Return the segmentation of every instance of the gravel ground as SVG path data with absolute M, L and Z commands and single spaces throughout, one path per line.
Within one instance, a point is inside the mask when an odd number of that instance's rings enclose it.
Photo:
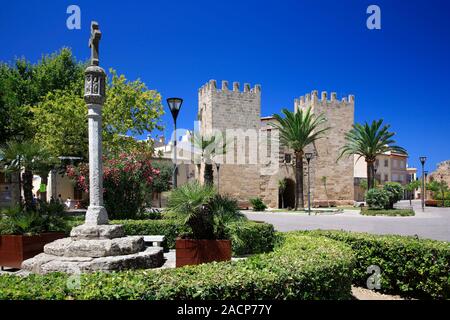
M 399 296 L 382 294 L 371 290 L 359 287 L 352 287 L 352 294 L 356 300 L 406 300 Z

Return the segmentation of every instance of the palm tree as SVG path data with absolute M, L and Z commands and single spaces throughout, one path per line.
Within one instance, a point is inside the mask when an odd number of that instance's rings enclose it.
M 23 172 L 19 178 L 23 181 L 23 185 L 22 185 L 25 203 L 25 207 L 28 211 L 34 209 L 32 189 L 33 189 L 33 173 L 40 174 L 42 178 L 43 176 L 47 177 L 48 173 L 55 164 L 55 160 L 50 155 L 48 151 L 38 144 L 28 141 L 24 141 L 20 142 L 16 141 L 9 141 L 4 147 L 0 148 L 0 161 L 6 170 L 12 172 Z
M 406 150 L 399 146 L 393 144 L 397 143 L 391 138 L 396 134 L 389 131 L 390 125 L 383 125 L 383 120 L 381 119 L 377 121 L 375 119 L 370 125 L 366 122 L 363 124 L 354 124 L 352 129 L 345 135 L 346 144 L 342 147 L 338 160 L 345 155 L 349 156 L 354 155 L 359 155 L 358 159 L 364 157 L 367 164 L 367 171 L 368 191 L 374 187 L 374 178 L 375 176 L 374 165 L 377 156 L 381 155 L 389 151 L 402 154 L 406 154 Z
M 204 175 L 204 180 L 205 184 L 212 186 L 214 184 L 213 167 L 214 158 L 219 155 L 224 155 L 226 150 L 226 145 L 223 141 L 223 139 L 220 135 L 214 136 L 201 135 L 197 130 L 192 137 L 192 143 L 195 149 L 199 150 L 201 154 L 202 160 L 205 164 Z
M 278 122 L 270 124 L 279 130 L 279 138 L 282 145 L 294 150 L 295 156 L 296 197 L 295 204 L 295 210 L 297 210 L 299 205 L 304 209 L 303 186 L 303 160 L 304 150 L 308 145 L 312 144 L 321 137 L 330 127 L 324 127 L 325 122 L 327 121 L 323 114 L 315 115 L 311 112 L 311 108 L 304 110 L 301 109 L 297 112 L 292 112 L 286 109 L 281 110 L 285 117 L 275 114 L 274 117 Z

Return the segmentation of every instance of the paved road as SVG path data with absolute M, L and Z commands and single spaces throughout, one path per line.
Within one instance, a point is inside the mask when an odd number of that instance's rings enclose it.
M 342 214 L 309 216 L 290 212 L 262 213 L 245 212 L 249 219 L 253 220 L 264 221 L 273 224 L 278 231 L 282 231 L 326 229 L 344 230 L 380 234 L 416 235 L 422 238 L 450 241 L 450 208 L 427 208 L 423 213 L 420 206 L 420 200 L 415 200 L 412 205 L 416 215 L 412 217 L 361 216 L 356 210 L 346 210 Z M 409 207 L 409 201 L 402 201 L 396 206 L 401 207 Z

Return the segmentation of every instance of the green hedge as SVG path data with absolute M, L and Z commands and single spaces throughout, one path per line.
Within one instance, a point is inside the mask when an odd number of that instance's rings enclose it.
M 441 241 L 428 240 L 402 236 L 382 236 L 340 231 L 308 231 L 304 234 L 319 236 L 323 236 L 340 241 L 351 246 L 356 255 L 357 263 L 354 273 L 354 284 L 365 288 L 368 276 L 366 272 L 368 267 L 372 265 L 378 265 L 381 269 L 381 291 L 387 293 L 398 294 L 408 297 L 423 299 L 450 299 L 450 243 Z
M 251 221 L 239 221 L 230 224 L 230 229 L 233 234 L 242 241 L 232 241 L 233 251 L 233 255 L 237 256 L 241 255 L 261 253 L 269 252 L 273 250 L 276 236 L 275 235 L 274 227 L 270 224 Z M 164 235 L 166 240 L 164 246 L 165 250 L 175 248 L 175 241 L 179 234 L 188 231 L 180 220 L 172 219 L 163 219 L 161 220 L 112 220 L 110 224 L 120 224 L 124 226 L 126 235 Z M 78 220 L 70 222 L 70 228 L 84 222 Z
M 69 289 L 67 285 L 68 276 L 63 274 L 51 274 L 44 276 L 33 275 L 26 277 L 7 275 L 0 276 L 0 299 L 145 299 L 149 300 L 162 299 L 237 299 L 249 300 L 272 299 L 348 299 L 351 295 L 351 278 L 354 261 L 353 253 L 347 245 L 325 238 L 315 238 L 295 233 L 291 233 L 286 235 L 279 246 L 271 253 L 256 255 L 244 260 L 229 262 L 213 263 L 176 269 L 172 269 L 86 274 L 80 276 L 80 286 L 75 289 Z
M 362 215 L 371 216 L 380 216 L 378 215 L 385 216 L 414 216 L 415 214 L 414 210 L 410 209 L 373 209 L 363 208 L 361 209 L 361 213 Z

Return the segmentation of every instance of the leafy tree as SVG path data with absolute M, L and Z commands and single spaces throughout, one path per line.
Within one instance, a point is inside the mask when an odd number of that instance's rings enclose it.
M 443 180 L 440 181 L 434 180 L 426 184 L 426 189 L 432 192 L 433 194 L 433 198 L 436 198 L 438 193 L 440 192 L 442 199 L 443 204 L 444 204 L 445 198 L 445 193 L 449 191 L 449 188 L 447 182 Z
M 405 190 L 408 191 L 409 195 L 409 198 L 410 206 L 412 206 L 412 196 L 415 190 L 417 190 L 421 185 L 421 181 L 417 180 L 413 180 L 415 181 L 412 181 L 408 184 L 405 186 Z
M 172 177 L 173 169 L 172 164 L 164 161 L 156 161 L 152 163 L 153 168 L 159 171 L 159 174 L 154 177 L 153 181 L 152 190 L 159 194 L 159 206 L 162 207 L 161 200 L 161 193 L 170 190 L 170 182 Z
M 50 169 L 46 171 L 47 168 L 51 168 L 54 160 L 50 157 L 48 151 L 40 145 L 29 141 L 20 142 L 10 141 L 4 147 L 0 149 L 0 161 L 6 170 L 16 172 L 23 172 L 21 178 L 25 204 L 25 209 L 32 211 L 35 209 L 32 192 L 33 186 L 33 174 L 35 173 L 47 176 Z
M 324 126 L 326 119 L 323 114 L 315 115 L 312 113 L 310 107 L 306 110 L 301 109 L 297 112 L 292 112 L 286 109 L 281 110 L 285 117 L 275 114 L 274 117 L 277 121 L 277 123 L 270 124 L 279 130 L 280 143 L 285 146 L 294 150 L 295 156 L 296 195 L 295 210 L 297 210 L 299 205 L 303 208 L 304 206 L 303 189 L 303 162 L 304 150 L 308 145 L 312 144 L 321 137 L 330 128 Z
M 17 59 L 11 64 L 0 64 L 0 113 L 3 117 L 4 121 L 0 121 L 0 130 L 1 134 L 0 143 L 4 143 L 9 140 L 15 137 L 19 137 L 23 140 L 29 140 L 34 138 L 34 132 L 31 123 L 33 115 L 29 108 L 37 105 L 50 92 L 57 90 L 71 90 L 81 92 L 83 87 L 84 69 L 84 65 L 76 61 L 69 49 L 64 48 L 58 52 L 45 56 L 36 64 L 32 64 L 23 58 Z
M 393 209 L 394 204 L 402 199 L 403 192 L 403 188 L 401 184 L 397 182 L 388 182 L 384 184 L 383 189 L 389 192 L 389 202 L 386 208 L 387 209 Z
M 406 150 L 404 148 L 394 145 L 396 141 L 391 138 L 396 134 L 389 131 L 390 125 L 383 125 L 383 120 L 373 121 L 370 125 L 366 122 L 365 124 L 355 124 L 351 130 L 345 135 L 346 143 L 342 148 L 338 160 L 344 156 L 358 155 L 359 158 L 363 157 L 367 164 L 367 170 L 368 190 L 373 189 L 375 177 L 374 165 L 377 156 L 389 151 L 406 154 Z

